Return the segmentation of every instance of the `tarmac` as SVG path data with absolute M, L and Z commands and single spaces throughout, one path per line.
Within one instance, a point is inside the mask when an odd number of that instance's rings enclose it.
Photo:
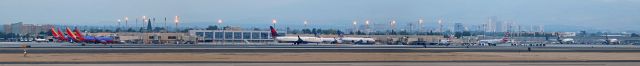
M 640 52 L 640 46 L 636 45 L 595 45 L 573 44 L 550 44 L 543 46 L 511 46 L 507 45 L 491 46 L 460 46 L 452 45 L 448 46 L 436 45 L 365 45 L 343 44 L 311 44 L 295 45 L 284 43 L 262 44 L 85 44 L 85 45 L 74 43 L 57 43 L 53 42 L 47 43 L 25 42 L 0 42 L 0 53 L 23 53 L 24 48 L 20 47 L 25 44 L 31 46 L 26 50 L 31 53 L 253 53 L 258 52 L 262 53 L 279 52 L 346 52 L 350 53 L 367 52 Z
M 0 54 L 9 54 L 22 53 L 25 49 L 30 53 L 40 54 L 55 53 L 312 53 L 316 52 L 337 53 L 394 53 L 425 52 L 437 53 L 440 52 L 640 52 L 640 46 L 634 45 L 596 45 L 568 44 L 550 44 L 543 46 L 510 46 L 506 45 L 492 46 L 459 46 L 453 45 L 449 46 L 433 45 L 364 45 L 342 44 L 305 44 L 301 45 L 281 44 L 85 44 L 85 45 L 69 43 L 46 43 L 24 42 L 0 42 Z M 244 62 L 196 61 L 180 62 L 176 61 L 156 62 L 143 61 L 137 62 L 125 61 L 127 62 L 0 62 L 1 66 L 22 66 L 26 65 L 31 66 L 74 66 L 79 65 L 83 66 L 87 65 L 98 66 L 111 66 L 115 65 L 122 66 L 173 66 L 177 65 L 196 66 L 209 66 L 213 65 L 218 66 L 299 66 L 303 65 L 308 66 L 386 66 L 390 65 L 397 66 L 421 66 L 426 65 L 449 66 L 464 66 L 468 65 L 481 66 L 566 66 L 635 66 L 640 65 L 639 60 L 597 60 L 575 61 L 543 60 L 541 61 L 370 61 L 330 62 Z M 23 43 L 32 47 L 30 48 L 22 48 Z
M 350 62 L 348 63 L 130 63 L 108 64 L 0 64 L 0 66 L 635 66 L 640 65 L 640 63 L 634 62 Z
M 531 48 L 529 51 L 529 48 L 27 48 L 28 53 L 277 53 L 290 52 L 294 53 L 301 52 L 330 52 L 353 53 L 381 52 L 397 53 L 404 52 L 640 52 L 640 49 L 634 48 Z M 24 49 L 22 48 L 0 48 L 0 53 L 22 53 Z

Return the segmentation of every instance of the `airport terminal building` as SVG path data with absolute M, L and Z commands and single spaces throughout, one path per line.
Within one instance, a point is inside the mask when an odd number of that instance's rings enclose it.
M 197 38 L 199 43 L 220 43 L 224 42 L 233 43 L 270 43 L 275 41 L 272 38 L 270 31 L 252 31 L 232 30 L 189 30 L 189 35 L 198 37 Z M 280 33 L 280 35 L 286 34 L 284 33 Z M 283 31 L 277 31 L 280 32 L 285 32 Z

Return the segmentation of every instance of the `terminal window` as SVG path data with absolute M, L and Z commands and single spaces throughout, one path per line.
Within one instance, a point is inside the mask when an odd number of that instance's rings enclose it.
M 240 32 L 234 32 L 234 39 L 242 39 L 242 33 Z
M 254 39 L 262 39 L 260 38 L 261 34 L 257 32 L 256 32 L 252 33 L 253 40 Z
M 213 32 L 205 32 L 205 33 L 204 37 L 207 38 L 212 38 L 213 36 Z
M 224 32 L 215 32 L 214 36 L 215 34 L 215 39 L 223 39 L 224 34 L 222 33 Z
M 251 39 L 251 35 L 253 35 L 249 32 L 243 32 L 243 39 Z
M 196 35 L 202 37 L 204 36 L 204 33 L 202 32 L 196 32 Z
M 225 32 L 224 35 L 225 35 L 225 39 L 233 39 L 233 33 L 231 32 Z
M 270 37 L 269 38 L 269 33 L 263 32 L 264 33 L 260 33 L 262 34 L 261 37 L 263 39 L 269 39 Z

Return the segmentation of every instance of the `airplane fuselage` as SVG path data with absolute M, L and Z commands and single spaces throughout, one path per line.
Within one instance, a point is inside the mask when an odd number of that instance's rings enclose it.
M 280 43 L 291 43 L 300 42 L 297 40 L 301 39 L 303 43 L 321 43 L 322 41 L 322 39 L 315 37 L 298 37 L 300 38 L 296 37 L 277 37 L 274 39 Z

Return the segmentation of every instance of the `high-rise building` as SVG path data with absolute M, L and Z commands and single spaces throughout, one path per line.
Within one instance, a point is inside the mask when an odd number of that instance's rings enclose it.
M 504 32 L 515 32 L 516 31 L 515 28 L 517 28 L 513 25 L 516 23 L 512 22 L 503 22 L 505 23 L 504 26 L 506 28 Z
M 504 27 L 505 29 L 505 25 L 503 25 L 503 22 L 499 21 L 498 21 L 494 22 L 495 27 L 494 25 L 495 29 L 494 32 L 504 32 L 505 31 Z
M 482 24 L 478 26 L 479 29 L 477 31 L 489 32 L 489 30 L 488 26 L 489 28 L 488 24 Z
M 532 32 L 544 32 L 544 26 L 542 25 L 533 26 L 532 24 L 531 28 Z
M 17 33 L 15 34 L 19 33 L 22 33 L 22 30 L 21 30 L 23 26 L 23 23 L 21 22 L 17 22 L 19 23 L 14 23 L 10 24 L 10 31 L 9 29 L 8 33 Z
M 485 30 L 485 24 L 479 24 L 481 25 L 476 25 L 472 27 L 473 31 L 484 32 Z
M 544 30 L 544 26 L 543 25 L 539 25 L 539 32 L 546 32 Z
M 4 28 L 5 25 L 2 25 L 0 28 L 0 32 L 4 32 L 5 29 Z
M 465 31 L 465 28 L 463 24 L 461 23 L 455 23 L 454 26 L 454 31 L 457 32 L 461 32 Z
M 488 21 L 485 25 L 484 23 L 485 31 L 486 32 L 496 32 L 496 28 L 495 30 L 496 26 L 496 23 L 495 25 L 497 18 L 498 17 L 493 16 L 488 18 Z
M 2 32 L 9 33 L 7 30 L 10 30 L 10 24 L 3 24 L 2 27 Z

